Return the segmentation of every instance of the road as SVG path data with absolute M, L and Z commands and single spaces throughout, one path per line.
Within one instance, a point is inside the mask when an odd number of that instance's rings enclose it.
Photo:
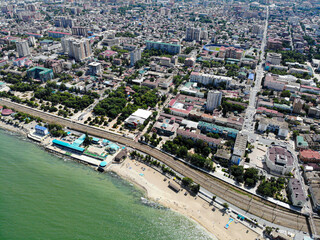
M 204 173 L 191 168 L 179 161 L 177 161 L 172 157 L 158 150 L 111 132 L 91 126 L 85 125 L 69 119 L 64 118 L 19 104 L 4 99 L 0 99 L 0 105 L 9 107 L 19 111 L 27 113 L 41 118 L 46 122 L 59 124 L 81 132 L 87 132 L 88 134 L 120 143 L 143 152 L 162 162 L 181 174 L 189 177 L 193 179 L 205 189 L 223 199 L 227 202 L 268 221 L 289 228 L 308 232 L 307 218 L 297 213 L 284 208 L 278 207 L 277 205 L 257 197 L 249 194 L 245 194 L 240 190 L 224 182 L 209 176 Z M 314 219 L 315 224 L 318 229 L 320 229 L 320 219 Z
M 269 9 L 267 6 L 267 12 L 263 38 L 260 51 L 261 51 L 260 58 L 260 62 L 256 69 L 256 77 L 255 86 L 251 90 L 250 96 L 249 103 L 245 116 L 245 120 L 243 126 L 242 132 L 248 135 L 249 142 L 258 141 L 267 145 L 268 147 L 272 143 L 286 147 L 293 154 L 295 161 L 294 160 L 295 170 L 295 178 L 299 179 L 302 184 L 303 190 L 307 194 L 306 188 L 300 172 L 300 169 L 297 155 L 294 148 L 290 142 L 281 141 L 276 139 L 272 140 L 268 139 L 264 139 L 256 133 L 254 128 L 255 124 L 254 120 L 254 116 L 256 112 L 257 98 L 257 94 L 261 89 L 261 85 L 262 79 L 264 75 L 263 65 L 265 61 L 265 50 L 267 33 L 268 27 Z M 309 218 L 312 231 L 316 236 L 317 233 L 317 229 L 315 225 L 314 220 L 312 216 L 312 207 L 310 201 L 308 201 L 304 209 L 309 215 L 310 213 L 310 218 Z
M 264 30 L 263 37 L 260 50 L 260 62 L 256 68 L 256 75 L 255 86 L 251 89 L 248 108 L 247 108 L 245 116 L 245 120 L 243 126 L 242 132 L 245 133 L 253 133 L 254 131 L 254 116 L 256 112 L 256 97 L 261 88 L 261 85 L 262 79 L 264 75 L 263 67 L 265 52 L 266 41 L 268 25 L 269 13 L 269 7 L 267 7 L 266 19 L 265 24 Z

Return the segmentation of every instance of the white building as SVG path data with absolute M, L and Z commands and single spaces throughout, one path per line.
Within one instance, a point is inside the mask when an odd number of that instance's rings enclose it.
M 17 41 L 16 43 L 17 51 L 19 55 L 19 57 L 23 57 L 28 56 L 30 55 L 30 51 L 28 43 L 28 41 L 24 40 L 20 41 Z
M 197 28 L 189 27 L 186 30 L 186 35 L 185 39 L 188 41 L 192 41 L 194 40 L 200 42 L 198 41 L 204 40 L 208 40 L 208 33 L 206 29 Z
M 29 46 L 34 46 L 32 47 L 36 46 L 36 40 L 34 36 L 29 36 L 28 39 Z
M 216 86 L 222 83 L 225 83 L 227 88 L 231 83 L 232 82 L 232 78 L 231 77 L 219 76 L 215 75 L 207 74 L 196 72 L 192 72 L 190 76 L 190 81 L 192 82 L 196 82 L 206 85 L 212 84 Z
M 89 73 L 92 75 L 96 75 L 101 73 L 102 72 L 102 68 L 101 63 L 96 62 L 92 62 L 88 65 L 89 67 Z
M 266 164 L 272 174 L 273 173 L 279 175 L 284 175 L 288 174 L 293 171 L 294 165 L 294 158 L 291 152 L 286 149 L 286 148 L 279 146 L 272 146 L 268 148 L 267 153 L 265 157 Z
M 302 182 L 301 184 L 300 180 L 293 178 L 292 177 L 289 181 L 288 186 L 288 190 L 289 196 L 291 200 L 293 206 L 302 207 L 303 207 L 306 202 L 306 197 L 302 187 Z
M 275 53 L 269 52 L 267 55 L 266 62 L 268 62 L 273 65 L 280 65 L 281 63 L 282 55 L 279 53 Z
M 136 111 L 128 117 L 125 121 L 125 123 L 126 125 L 134 128 L 138 126 L 138 125 L 142 125 L 152 114 L 152 112 L 147 110 L 141 109 L 139 109 Z
M 87 58 L 92 56 L 92 52 L 90 43 L 89 39 L 84 38 L 80 40 L 79 39 L 69 38 L 62 38 L 61 41 L 63 52 L 68 54 L 70 58 L 71 57 L 73 58 L 77 61 L 81 61 Z
M 214 91 L 212 90 L 208 92 L 206 107 L 206 111 L 210 112 L 214 112 L 212 111 L 219 106 L 220 106 L 222 97 L 222 92 L 218 91 Z
M 264 132 L 268 130 L 274 132 L 278 131 L 278 135 L 282 137 L 287 137 L 289 132 L 288 123 L 286 122 L 281 118 L 280 119 L 276 118 L 268 119 L 270 118 L 262 118 L 259 123 L 258 130 Z
M 241 160 L 245 155 L 246 148 L 248 139 L 248 135 L 242 133 L 238 133 L 236 139 L 235 144 L 233 149 L 233 153 L 231 159 L 232 163 L 238 165 L 240 164 Z
M 137 49 L 130 52 L 130 65 L 133 66 L 134 66 L 137 61 L 141 60 L 141 49 Z

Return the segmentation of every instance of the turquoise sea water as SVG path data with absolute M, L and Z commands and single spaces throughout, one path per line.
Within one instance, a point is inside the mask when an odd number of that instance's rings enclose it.
M 114 240 L 121 239 L 150 239 L 154 240 L 159 239 L 195 239 L 199 240 L 211 238 L 204 230 L 195 223 L 180 215 L 169 210 L 150 206 L 141 202 L 142 193 L 137 189 L 127 182 L 112 174 L 101 174 L 86 166 L 69 160 L 64 160 L 48 153 L 36 145 L 18 136 L 10 134 L 0 130 L 0 240 L 39 239 L 103 239 Z

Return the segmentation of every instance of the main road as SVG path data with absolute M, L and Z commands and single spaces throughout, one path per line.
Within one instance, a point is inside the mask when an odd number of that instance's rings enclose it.
M 245 116 L 245 120 L 243 126 L 243 131 L 244 133 L 249 132 L 254 132 L 254 116 L 256 112 L 256 97 L 261 88 L 261 84 L 264 73 L 263 68 L 264 59 L 266 42 L 268 25 L 269 12 L 269 8 L 267 6 L 266 19 L 264 28 L 264 32 L 261 46 L 260 51 L 260 60 L 258 65 L 256 68 L 256 79 L 254 87 L 251 88 L 250 94 L 249 103 Z
M 62 125 L 81 132 L 86 132 L 91 135 L 117 142 L 139 150 L 162 162 L 181 174 L 189 177 L 193 179 L 205 189 L 232 204 L 250 213 L 266 220 L 285 227 L 302 231 L 309 232 L 307 217 L 300 214 L 278 206 L 261 198 L 243 192 L 233 186 L 197 170 L 193 169 L 181 162 L 176 160 L 167 154 L 159 150 L 140 143 L 111 132 L 95 127 L 83 124 L 73 120 L 64 118 L 19 104 L 0 98 L 0 105 L 15 109 L 17 111 L 24 112 L 40 118 L 49 123 L 54 123 Z M 318 229 L 320 228 L 320 219 L 314 219 L 315 224 Z

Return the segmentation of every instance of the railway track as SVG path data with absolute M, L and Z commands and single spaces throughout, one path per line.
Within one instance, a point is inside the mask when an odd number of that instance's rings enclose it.
M 274 204 L 256 196 L 251 195 L 231 185 L 213 177 L 190 167 L 168 155 L 154 148 L 131 140 L 111 132 L 91 126 L 86 125 L 48 113 L 12 102 L 4 99 L 0 99 L 0 104 L 14 109 L 18 111 L 24 112 L 41 118 L 47 122 L 60 124 L 75 130 L 99 137 L 104 138 L 132 147 L 141 151 L 164 163 L 180 174 L 190 177 L 208 191 L 230 203 L 258 217 L 282 226 L 302 231 L 309 232 L 307 217 Z M 320 220 L 315 218 L 314 221 L 316 229 L 320 229 Z

